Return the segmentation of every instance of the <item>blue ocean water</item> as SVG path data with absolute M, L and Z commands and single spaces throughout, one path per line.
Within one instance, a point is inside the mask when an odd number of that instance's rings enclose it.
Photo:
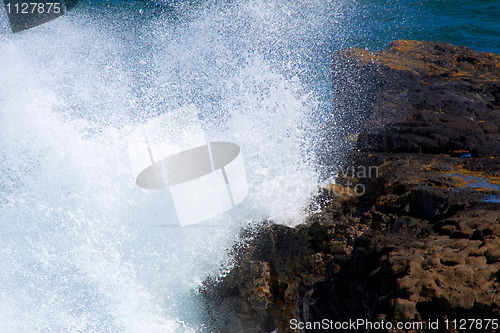
M 232 266 L 228 250 L 238 238 L 239 229 L 266 218 L 290 225 L 300 223 L 319 180 L 314 155 L 317 130 L 335 103 L 330 84 L 330 54 L 343 47 L 358 46 L 375 50 L 385 48 L 391 40 L 400 38 L 440 40 L 468 46 L 481 51 L 500 52 L 498 19 L 500 10 L 494 1 L 380 1 L 320 0 L 159 1 L 81 1 L 73 11 L 51 22 L 14 35 L 8 29 L 5 13 L 0 13 L 0 224 L 0 332 L 194 332 L 204 330 L 203 310 L 195 290 L 206 276 L 221 273 L 220 268 Z M 127 136 L 145 121 L 164 113 L 174 114 L 184 106 L 194 106 L 209 139 L 231 141 L 240 144 L 247 169 L 250 192 L 245 202 L 232 212 L 192 228 L 180 228 L 165 193 L 145 191 L 135 186 L 129 160 Z M 183 134 L 182 129 L 172 126 L 165 129 Z
M 356 19 L 353 31 L 358 32 L 352 42 L 356 45 L 377 49 L 384 48 L 390 40 L 399 39 L 436 40 L 469 47 L 478 51 L 500 53 L 500 4 L 494 0 L 484 0 L 480 1 L 462 0 L 455 1 L 447 0 L 426 0 L 422 1 L 402 0 L 392 1 L 356 1 L 361 8 L 355 15 Z
M 495 0 L 388 0 L 380 1 L 354 0 L 345 2 L 345 8 L 349 17 L 344 27 L 348 32 L 343 46 L 353 46 L 364 47 L 372 50 L 385 48 L 394 39 L 436 40 L 469 47 L 482 52 L 500 53 L 500 4 Z M 167 10 L 174 7 L 180 3 L 188 3 L 192 6 L 204 2 L 200 0 L 196 1 L 166 0 L 164 1 L 140 1 L 134 2 L 135 5 L 154 10 Z M 118 6 L 126 2 L 129 6 L 131 2 L 115 0 L 108 2 Z M 330 47 L 337 48 L 338 44 L 333 43 Z

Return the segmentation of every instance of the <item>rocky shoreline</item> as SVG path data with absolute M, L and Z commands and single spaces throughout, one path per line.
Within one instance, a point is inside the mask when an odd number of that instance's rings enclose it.
M 450 325 L 446 330 L 444 319 L 500 319 L 500 56 L 476 52 L 470 49 L 439 42 L 395 41 L 384 51 L 374 52 L 353 48 L 336 52 L 332 58 L 333 87 L 337 96 L 336 108 L 348 115 L 349 122 L 340 131 L 327 123 L 325 127 L 325 144 L 343 138 L 345 158 L 335 185 L 321 189 L 317 199 L 322 211 L 310 215 L 306 223 L 294 228 L 265 222 L 237 257 L 236 265 L 222 280 L 206 280 L 200 294 L 205 298 L 209 324 L 207 330 L 215 332 L 323 332 L 335 330 L 309 329 L 293 329 L 293 322 L 348 321 L 358 319 L 391 322 L 439 321 L 439 328 L 432 332 L 455 332 Z M 381 332 L 425 332 L 419 328 L 412 330 L 377 330 Z M 356 332 L 368 331 L 359 326 Z

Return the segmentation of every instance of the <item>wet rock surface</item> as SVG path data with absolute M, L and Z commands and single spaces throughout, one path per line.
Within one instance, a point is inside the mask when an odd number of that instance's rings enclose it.
M 436 42 L 396 41 L 387 50 L 374 53 L 359 49 L 341 50 L 333 56 L 334 89 L 341 94 L 336 107 L 352 114 L 353 124 L 363 122 L 363 128 L 348 125 L 341 134 L 353 143 L 335 185 L 321 189 L 316 201 L 321 204 L 321 211 L 311 215 L 306 223 L 294 228 L 265 223 L 238 254 L 236 266 L 221 280 L 207 280 L 201 292 L 206 301 L 210 325 L 206 330 L 217 332 L 295 332 L 291 321 L 319 322 L 325 319 L 339 321 L 362 319 L 391 322 L 440 320 L 440 328 L 432 332 L 445 332 L 444 320 L 467 318 L 500 318 L 500 56 L 476 52 L 467 48 Z M 330 330 L 308 329 L 307 332 L 324 332 Z M 376 173 L 366 173 L 373 166 Z M 331 137 L 340 135 L 337 129 Z

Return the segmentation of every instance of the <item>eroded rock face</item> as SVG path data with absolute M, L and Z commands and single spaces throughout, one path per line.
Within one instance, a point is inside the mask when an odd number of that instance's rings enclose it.
M 334 87 L 342 92 L 355 91 L 358 84 L 367 84 L 356 94 L 343 94 L 338 104 L 364 123 L 363 128 L 350 127 L 344 134 L 358 137 L 344 167 L 377 167 L 377 173 L 368 177 L 356 173 L 339 175 L 336 185 L 321 190 L 317 200 L 324 207 L 320 213 L 312 214 L 304 225 L 292 228 L 270 224 L 265 224 L 238 257 L 236 267 L 219 282 L 207 281 L 203 290 L 212 324 L 208 331 L 223 332 L 293 332 L 291 320 L 307 321 L 363 319 L 392 321 L 421 321 L 463 318 L 500 318 L 500 56 L 435 42 L 396 41 L 385 51 L 373 53 L 358 49 L 343 50 L 334 55 Z M 363 196 L 356 196 L 354 185 L 363 186 Z
M 391 44 L 386 51 L 372 53 L 358 49 L 352 49 L 345 51 L 346 56 L 351 57 L 361 64 L 369 63 L 376 68 L 379 75 L 374 77 L 381 87 L 372 110 L 371 124 L 379 128 L 383 127 L 384 131 L 369 131 L 360 135 L 359 141 L 361 149 L 368 151 L 399 153 L 437 153 L 448 154 L 458 150 L 466 150 L 474 156 L 500 156 L 500 55 L 478 53 L 467 48 L 435 42 L 397 41 Z

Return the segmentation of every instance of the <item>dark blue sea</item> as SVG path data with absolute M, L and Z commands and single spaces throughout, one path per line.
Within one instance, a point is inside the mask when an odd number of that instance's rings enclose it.
M 420 1 L 356 1 L 362 9 L 355 16 L 357 29 L 352 30 L 358 34 L 350 42 L 356 45 L 372 49 L 384 49 L 389 41 L 396 39 L 435 40 L 469 47 L 478 51 L 500 53 L 500 3 L 496 1 L 468 1 L 460 0 L 456 1 L 442 0 Z
M 303 223 L 310 200 L 322 180 L 317 163 L 318 133 L 335 106 L 330 70 L 331 52 L 351 46 L 380 50 L 396 39 L 437 40 L 467 46 L 479 51 L 500 53 L 500 2 L 491 0 L 375 1 L 328 0 L 138 1 L 82 1 L 62 17 L 16 34 L 10 30 L 5 11 L 0 16 L 0 332 L 202 332 L 207 320 L 197 291 L 205 277 L 223 275 L 233 265 L 229 249 L 240 239 L 240 231 L 268 218 L 285 226 Z M 169 148 L 191 141 L 194 127 L 209 141 L 230 141 L 240 146 L 246 172 L 249 193 L 241 204 L 221 215 L 189 227 L 182 227 L 170 192 L 163 190 L 148 190 L 136 186 L 132 135 L 148 128 L 148 135 Z M 333 126 L 344 127 L 341 113 Z

